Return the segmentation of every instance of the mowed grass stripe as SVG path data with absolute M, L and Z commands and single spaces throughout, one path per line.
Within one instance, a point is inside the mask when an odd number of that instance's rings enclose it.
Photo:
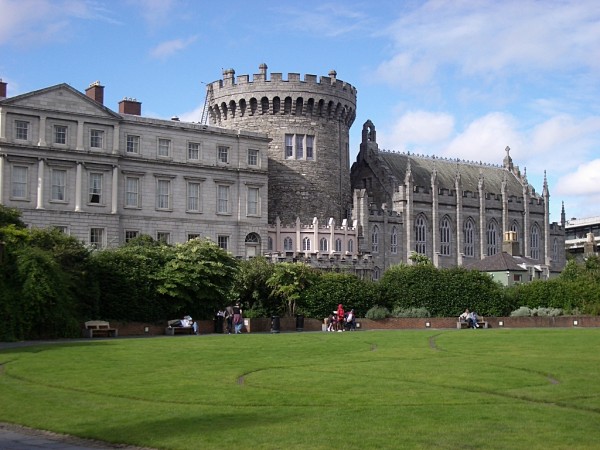
M 253 448 L 330 448 L 333 441 L 345 448 L 459 448 L 479 445 L 485 448 L 595 448 L 600 434 L 597 425 L 600 415 L 599 358 L 593 350 L 600 342 L 600 331 L 595 329 L 520 330 L 435 330 L 340 333 L 307 333 L 127 339 L 14 349 L 0 352 L 4 370 L 0 378 L 0 420 L 92 438 L 167 449 L 248 447 Z M 468 426 L 479 431 L 466 442 L 456 434 Z M 223 431 L 235 427 L 235 434 Z M 342 440 L 345 433 L 353 439 Z

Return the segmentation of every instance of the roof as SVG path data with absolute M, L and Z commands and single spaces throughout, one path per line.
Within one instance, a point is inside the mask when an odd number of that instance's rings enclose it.
M 536 265 L 528 259 L 521 257 L 515 257 L 506 252 L 501 252 L 492 256 L 488 256 L 483 259 L 475 261 L 471 264 L 465 265 L 465 268 L 472 270 L 478 270 L 482 272 L 521 271 L 528 271 L 520 264 L 527 265 Z
M 487 193 L 501 194 L 503 181 L 506 180 L 507 186 L 507 192 L 509 196 L 523 197 L 523 185 L 517 175 L 501 166 L 445 158 L 427 157 L 410 154 L 383 151 L 379 151 L 379 156 L 389 167 L 398 180 L 404 180 L 410 162 L 411 172 L 415 185 L 427 187 L 431 186 L 431 174 L 436 170 L 439 189 L 455 190 L 455 180 L 458 173 L 460 177 L 463 191 L 477 192 L 481 176 L 484 181 L 484 188 Z M 534 192 L 532 187 L 530 192 Z

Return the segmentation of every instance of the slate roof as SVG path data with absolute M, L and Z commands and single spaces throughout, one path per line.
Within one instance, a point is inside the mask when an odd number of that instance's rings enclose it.
M 541 263 L 530 259 L 518 256 L 512 256 L 506 252 L 500 252 L 495 255 L 486 257 L 486 258 L 476 261 L 470 264 L 465 265 L 465 269 L 476 270 L 483 272 L 496 272 L 509 271 L 513 272 L 518 271 L 525 272 L 528 270 L 522 266 L 535 266 Z
M 383 151 L 379 151 L 378 157 L 390 168 L 397 180 L 404 180 L 409 161 L 411 170 L 415 185 L 429 188 L 431 184 L 431 175 L 436 169 L 439 188 L 443 189 L 454 190 L 457 170 L 461 177 L 462 191 L 478 192 L 478 186 L 480 174 L 484 177 L 484 189 L 486 193 L 501 194 L 502 183 L 506 176 L 508 196 L 523 197 L 523 190 L 521 182 L 515 174 L 501 166 L 496 166 L 458 160 L 454 160 L 442 158 L 428 157 Z

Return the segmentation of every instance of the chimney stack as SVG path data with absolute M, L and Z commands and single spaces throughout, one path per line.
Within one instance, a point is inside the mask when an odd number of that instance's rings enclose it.
M 129 98 L 125 97 L 124 99 L 119 102 L 119 114 L 127 114 L 141 116 L 141 102 L 139 102 L 134 98 Z
M 0 79 L 0 100 L 6 99 L 7 97 L 7 83 L 2 81 L 2 79 Z
M 517 240 L 517 233 L 514 231 L 508 231 L 504 233 L 504 239 L 502 243 L 502 250 L 512 256 L 520 256 L 519 248 L 519 244 Z
M 98 80 L 93 83 L 91 83 L 85 92 L 87 97 L 88 97 L 103 105 L 104 99 L 104 86 L 102 86 Z

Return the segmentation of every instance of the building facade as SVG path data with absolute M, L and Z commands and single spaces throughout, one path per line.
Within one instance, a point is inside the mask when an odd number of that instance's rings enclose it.
M 322 269 L 353 272 L 364 278 L 378 279 L 392 264 L 410 263 L 413 253 L 425 255 L 438 267 L 466 266 L 502 252 L 504 235 L 511 231 L 517 251 L 547 277 L 564 267 L 564 213 L 561 224 L 549 223 L 549 188 L 545 180 L 540 194 L 528 183 L 526 176 L 513 163 L 508 146 L 501 166 L 488 164 L 383 151 L 378 148 L 375 126 L 368 120 L 363 126 L 358 160 L 350 168 L 349 131 L 355 119 L 357 91 L 352 85 L 338 79 L 334 70 L 326 76 L 272 73 L 261 63 L 258 74 L 236 76 L 233 69 L 224 70 L 222 79 L 207 85 L 205 110 L 211 124 L 154 119 L 141 116 L 141 102 L 125 98 L 116 113 L 103 105 L 104 87 L 95 82 L 83 93 L 63 84 L 6 99 L 6 85 L 0 82 L 0 203 L 23 210 L 23 220 L 31 226 L 55 226 L 94 246 L 116 246 L 142 233 L 173 243 L 207 235 L 238 257 L 268 256 L 274 261 L 305 261 Z
M 95 82 L 83 94 L 65 83 L 6 99 L 6 83 L 0 85 L 0 204 L 21 209 L 24 223 L 37 227 L 55 227 L 94 247 L 115 247 L 143 233 L 169 243 L 183 242 L 195 237 L 208 237 L 237 256 L 255 256 L 263 253 L 267 236 L 268 136 L 259 133 L 223 129 L 175 120 L 160 120 L 141 116 L 141 103 L 131 97 L 120 101 L 118 114 L 103 105 L 104 87 Z
M 566 239 L 565 243 L 567 252 L 579 262 L 583 261 L 588 255 L 598 255 L 600 252 L 600 217 L 589 217 L 580 219 L 574 218 L 567 220 L 565 225 Z M 563 218 L 565 215 L 563 205 Z

